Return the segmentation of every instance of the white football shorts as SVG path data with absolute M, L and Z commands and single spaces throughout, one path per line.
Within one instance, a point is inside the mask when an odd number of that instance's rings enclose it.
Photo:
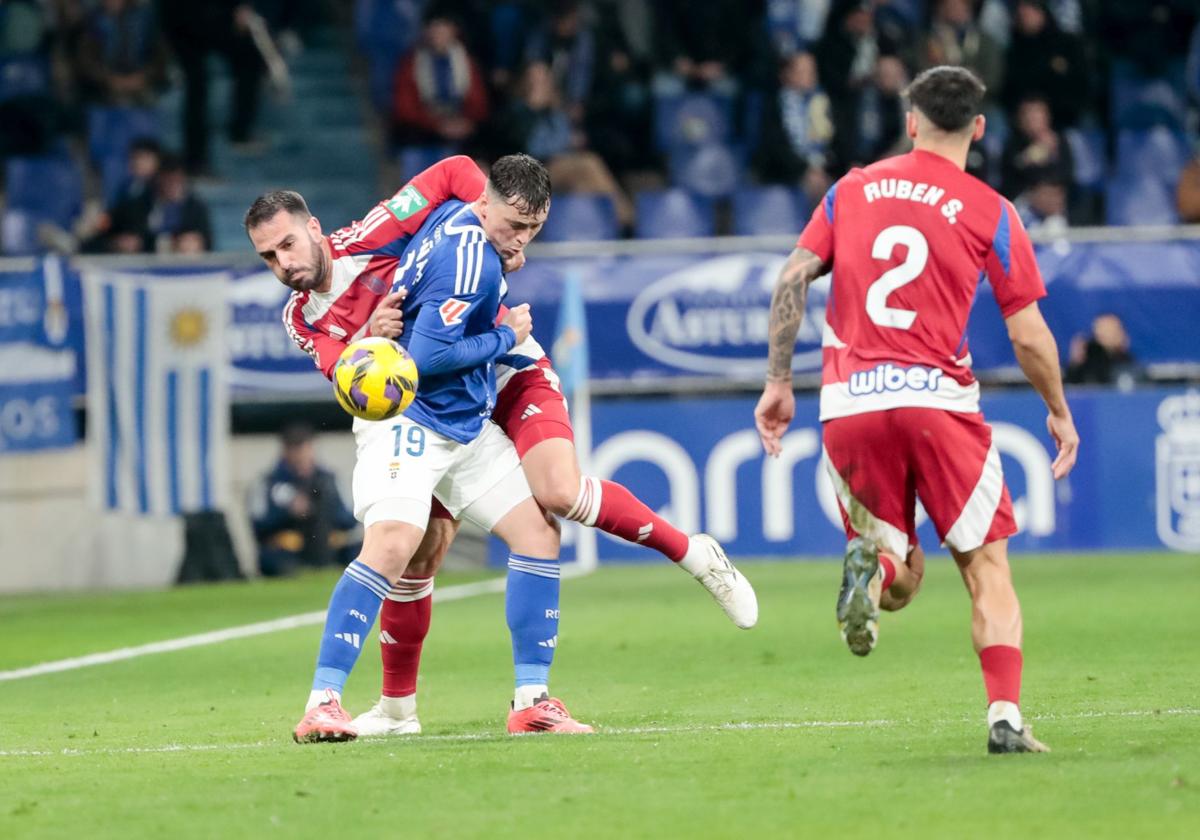
M 513 444 L 493 422 L 485 422 L 479 435 L 468 444 L 460 443 L 401 416 L 391 420 L 375 422 L 355 421 L 357 456 L 353 477 L 354 516 L 367 527 L 379 521 L 403 521 L 425 529 L 429 517 L 431 496 L 436 496 L 456 519 L 466 518 L 489 532 L 510 511 L 532 495 Z

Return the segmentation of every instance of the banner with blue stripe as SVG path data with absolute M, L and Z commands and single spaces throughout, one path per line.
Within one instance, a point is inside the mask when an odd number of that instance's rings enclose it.
M 105 509 L 143 515 L 165 515 L 222 508 L 227 498 L 229 417 L 225 297 L 228 278 L 226 272 L 168 276 L 95 270 L 85 272 L 83 279 L 87 327 L 89 447 L 94 459 L 93 479 L 95 500 Z

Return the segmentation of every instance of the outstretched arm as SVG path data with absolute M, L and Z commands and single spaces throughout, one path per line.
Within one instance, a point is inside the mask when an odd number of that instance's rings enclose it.
M 769 318 L 769 348 L 765 388 L 755 410 L 755 421 L 764 449 L 769 455 L 778 456 L 781 451 L 781 440 L 794 415 L 795 403 L 792 387 L 792 362 L 796 338 L 805 313 L 808 287 L 813 280 L 825 273 L 825 263 L 818 255 L 802 247 L 798 247 L 792 252 L 781 271 L 773 293 Z

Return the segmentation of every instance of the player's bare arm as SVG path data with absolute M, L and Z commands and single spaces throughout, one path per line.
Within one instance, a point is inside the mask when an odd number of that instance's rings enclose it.
M 1047 426 L 1059 452 L 1052 465 L 1053 477 L 1058 480 L 1069 474 L 1076 460 L 1079 439 L 1063 390 L 1057 344 L 1040 311 L 1035 301 L 1004 319 L 1018 361 L 1025 375 L 1044 401 L 1048 409 Z
M 809 284 L 824 273 L 826 268 L 821 258 L 810 250 L 801 247 L 794 250 L 783 267 L 773 293 L 769 318 L 769 349 L 765 389 L 755 409 L 755 421 L 764 449 L 769 455 L 778 456 L 781 451 L 781 439 L 794 415 L 795 404 L 791 386 L 792 380 L 792 362 L 796 338 L 804 316 Z

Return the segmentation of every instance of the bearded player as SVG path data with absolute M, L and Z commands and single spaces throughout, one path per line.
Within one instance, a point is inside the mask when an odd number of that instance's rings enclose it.
M 283 312 L 289 334 L 328 378 L 347 343 L 366 334 L 397 338 L 403 331 L 402 305 L 407 289 L 388 294 L 388 282 L 402 271 L 406 245 L 432 211 L 447 199 L 469 200 L 483 191 L 486 178 L 469 158 L 458 156 L 437 163 L 358 222 L 323 238 L 315 218 L 308 218 L 307 235 L 295 237 L 274 253 L 280 280 L 295 291 Z M 738 627 L 749 628 L 757 621 L 757 604 L 752 587 L 727 559 L 718 544 L 705 534 L 688 537 L 652 511 L 620 484 L 580 475 L 566 403 L 557 387 L 558 379 L 540 346 L 530 336 L 496 361 L 498 397 L 493 417 L 514 442 L 537 502 L 552 512 L 658 550 L 702 583 Z M 402 578 L 391 588 L 379 617 L 385 676 L 383 695 L 372 713 L 356 720 L 366 735 L 420 732 L 415 710 L 415 684 L 422 644 L 430 626 L 433 578 L 459 527 L 435 498 L 425 538 Z M 574 723 L 559 705 L 542 696 L 540 680 L 518 678 L 509 731 L 571 731 Z M 519 221 L 499 248 L 507 272 L 518 269 L 524 263 L 524 248 L 538 230 Z M 537 623 L 515 611 L 511 596 L 507 608 L 510 625 Z M 345 264 L 336 277 L 330 269 L 333 258 Z M 509 568 L 510 581 L 528 570 Z
M 1047 427 L 1059 451 L 1051 467 L 1056 480 L 1068 475 L 1075 461 L 1079 439 L 1062 389 L 1057 347 L 1036 302 L 1046 294 L 1028 237 L 1011 203 L 964 171 L 969 145 L 984 135 L 983 84 L 966 69 L 944 66 L 922 72 L 909 87 L 906 127 L 915 151 L 849 172 L 827 192 L 782 270 L 772 298 L 767 382 L 754 414 L 765 452 L 776 457 L 794 412 L 790 364 L 810 282 L 833 269 L 823 337 L 824 368 L 820 402 L 826 463 L 835 486 L 849 542 L 836 614 L 850 651 L 864 657 L 876 644 L 879 609 L 901 609 L 919 588 L 925 561 L 915 533 L 915 506 L 918 496 L 955 560 L 973 603 L 972 639 L 980 660 L 987 696 L 988 752 L 1046 752 L 1023 722 L 1020 709 L 1022 619 L 1007 560 L 1007 539 L 1017 531 L 992 434 L 981 413 L 965 329 L 978 282 L 987 276 L 1021 368 L 1048 407 Z

